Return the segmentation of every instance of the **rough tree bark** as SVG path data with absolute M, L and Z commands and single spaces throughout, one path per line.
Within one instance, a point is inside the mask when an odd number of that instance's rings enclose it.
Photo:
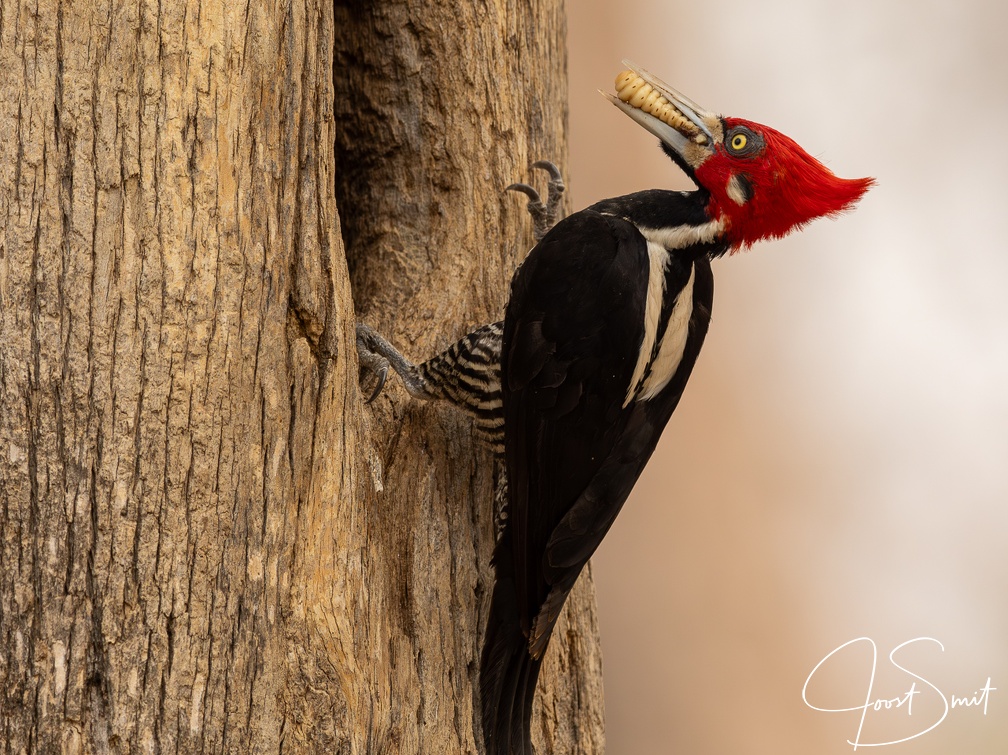
M 446 345 L 469 327 L 500 317 L 508 278 L 530 242 L 521 202 L 500 192 L 541 156 L 565 163 L 565 24 L 560 0 L 426 4 L 400 2 L 340 3 L 82 2 L 0 0 L 0 736 L 3 752 L 479 752 L 474 685 L 490 576 L 493 466 L 464 419 L 445 407 L 412 405 L 395 386 L 373 406 L 363 405 L 352 332 L 358 312 L 418 358 Z M 584 579 L 550 650 L 533 737 L 543 752 L 594 752 L 602 749 L 601 673 L 590 579 Z

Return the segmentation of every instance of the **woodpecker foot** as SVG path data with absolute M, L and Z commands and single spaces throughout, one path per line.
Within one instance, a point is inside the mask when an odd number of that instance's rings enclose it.
M 366 374 L 374 375 L 375 385 L 366 403 L 370 403 L 374 401 L 384 388 L 390 366 L 389 360 L 380 354 L 379 342 L 391 347 L 370 327 L 359 322 L 356 329 L 356 338 L 359 362 L 362 376 Z
M 409 361 L 394 347 L 373 329 L 362 323 L 357 323 L 356 338 L 360 365 L 363 373 L 367 372 L 374 376 L 376 385 L 366 403 L 371 403 L 381 392 L 387 379 L 389 368 L 395 371 L 400 377 L 406 390 L 412 397 L 423 400 L 429 400 L 435 397 L 429 392 L 426 382 L 419 372 L 418 366 Z
M 550 176 L 546 201 L 544 203 L 537 190 L 528 184 L 522 183 L 515 183 L 507 187 L 505 191 L 515 191 L 523 193 L 529 198 L 527 208 L 533 220 L 533 234 L 536 242 L 540 241 L 556 222 L 560 204 L 565 187 L 560 170 L 554 163 L 546 160 L 541 160 L 533 163 L 532 167 L 546 171 Z

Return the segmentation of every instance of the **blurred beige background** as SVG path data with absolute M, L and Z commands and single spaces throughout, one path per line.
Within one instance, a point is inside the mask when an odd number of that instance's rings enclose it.
M 711 333 L 687 392 L 642 480 L 594 560 L 603 637 L 608 738 L 610 753 L 852 753 L 861 713 L 818 713 L 802 703 L 802 686 L 819 660 L 850 639 L 872 637 L 880 655 L 871 699 L 902 697 L 916 681 L 911 717 L 904 708 L 866 714 L 861 744 L 908 737 L 938 721 L 944 705 L 925 679 L 949 697 L 971 695 L 992 677 L 987 709 L 955 707 L 936 729 L 907 742 L 869 751 L 905 755 L 1008 752 L 1008 261 L 1007 12 L 996 2 L 669 2 L 569 0 L 571 162 L 566 166 L 574 206 L 648 187 L 688 187 L 688 182 L 659 151 L 654 139 L 601 98 L 627 57 L 656 73 L 707 108 L 772 125 L 790 135 L 842 176 L 875 175 L 878 185 L 852 214 L 715 264 L 717 292 Z M 820 708 L 864 705 L 871 669 L 871 649 L 864 643 L 837 654 L 814 680 Z M 918 637 L 937 639 L 906 647 L 901 661 L 920 681 L 892 666 L 886 657 L 897 644 Z

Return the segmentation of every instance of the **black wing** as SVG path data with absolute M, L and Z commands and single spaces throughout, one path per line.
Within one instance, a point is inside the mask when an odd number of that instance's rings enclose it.
M 505 418 L 505 440 L 510 502 L 508 523 L 520 620 L 534 656 L 541 655 L 563 602 L 583 566 L 604 536 L 645 464 L 683 388 L 700 345 L 692 334 L 679 371 L 668 387 L 652 401 L 624 405 L 641 342 L 649 265 L 646 240 L 630 222 L 589 210 L 573 215 L 556 226 L 538 245 L 515 276 L 505 320 L 502 356 L 502 383 Z M 709 282 L 709 268 L 703 259 L 703 278 Z M 705 319 L 698 339 L 707 331 Z
M 671 293 L 677 292 L 695 272 L 688 337 L 678 368 L 666 387 L 648 401 L 626 401 L 642 338 L 649 265 L 647 242 L 631 223 L 591 208 L 561 222 L 537 245 L 515 277 L 505 320 L 501 356 L 505 446 L 509 493 L 508 517 L 494 553 L 495 580 L 479 669 L 482 724 L 488 755 L 531 755 L 530 722 L 535 688 L 542 657 L 560 611 L 582 568 L 605 535 L 650 456 L 681 395 L 707 331 L 713 292 L 708 251 L 699 247 L 674 253 L 665 281 Z M 661 314 L 667 316 L 671 300 L 664 301 Z

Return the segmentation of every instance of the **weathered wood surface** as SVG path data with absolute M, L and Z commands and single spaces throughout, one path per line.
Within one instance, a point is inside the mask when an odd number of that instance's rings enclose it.
M 42 0 L 32 5 L 0 3 L 0 738 L 6 752 L 476 752 L 479 740 L 473 686 L 491 571 L 493 464 L 472 439 L 468 422 L 447 408 L 412 404 L 396 386 L 370 407 L 359 392 L 352 332 L 358 313 L 418 358 L 446 345 L 468 327 L 500 316 L 509 276 L 531 241 L 520 201 L 500 191 L 541 156 L 565 163 L 565 24 L 560 1 L 462 4 L 370 3 L 64 3 Z M 541 753 L 602 750 L 601 672 L 590 579 L 585 579 L 551 648 L 535 735 Z

